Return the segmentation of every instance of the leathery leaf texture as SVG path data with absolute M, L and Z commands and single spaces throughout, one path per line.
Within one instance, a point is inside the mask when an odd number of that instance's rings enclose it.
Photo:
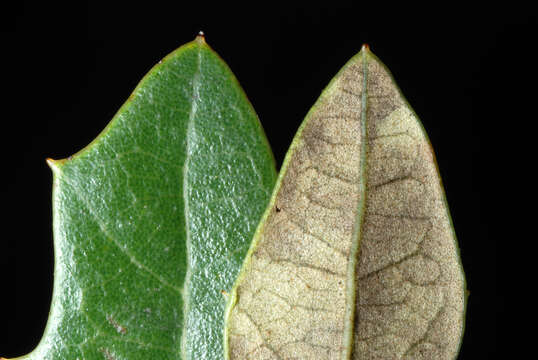
M 451 359 L 457 357 L 463 329 L 465 300 L 465 283 L 455 236 L 431 145 L 417 117 L 401 94 L 388 70 L 369 50 L 366 45 L 348 62 L 330 83 L 303 122 L 284 161 L 270 204 L 258 229 L 232 294 L 227 314 L 227 357 L 234 359 Z
M 50 162 L 54 175 L 53 207 L 54 211 L 55 263 L 53 302 L 44 336 L 36 350 L 22 359 L 99 359 L 112 360 L 135 359 L 223 359 L 223 334 L 226 297 L 240 268 L 259 220 L 267 205 L 276 176 L 273 157 L 256 114 L 227 65 L 206 44 L 202 35 L 183 46 L 166 57 L 147 74 L 101 135 L 87 147 L 69 159 Z

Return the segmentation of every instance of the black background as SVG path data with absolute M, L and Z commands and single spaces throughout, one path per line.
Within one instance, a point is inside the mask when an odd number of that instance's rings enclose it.
M 53 261 L 51 221 L 51 173 L 44 161 L 46 157 L 65 158 L 85 146 L 102 130 L 145 73 L 166 54 L 195 37 L 199 30 L 205 31 L 207 41 L 231 67 L 258 113 L 279 165 L 301 121 L 328 82 L 363 43 L 369 43 L 373 52 L 389 67 L 407 99 L 421 119 L 431 139 L 437 157 L 458 239 L 470 293 L 465 337 L 459 359 L 494 359 L 499 347 L 499 321 L 505 310 L 505 298 L 500 288 L 504 278 L 500 263 L 499 213 L 507 209 L 506 176 L 514 154 L 528 151 L 516 140 L 536 118 L 524 107 L 535 102 L 536 92 L 532 83 L 536 58 L 531 50 L 536 44 L 536 17 L 529 9 L 507 8 L 468 9 L 436 6 L 413 9 L 394 9 L 384 3 L 376 9 L 363 7 L 360 2 L 345 4 L 330 1 L 326 6 L 304 5 L 268 6 L 253 2 L 247 8 L 176 2 L 171 5 L 153 2 L 118 5 L 111 1 L 105 5 L 17 3 L 1 10 L 1 153 L 2 209 L 0 244 L 0 298 L 8 303 L 0 307 L 0 355 L 10 357 L 25 354 L 37 344 L 44 328 L 51 300 Z

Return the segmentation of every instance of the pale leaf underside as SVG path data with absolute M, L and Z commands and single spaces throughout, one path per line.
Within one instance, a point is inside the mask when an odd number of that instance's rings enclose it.
M 401 94 L 388 71 L 366 47 L 335 77 L 304 121 L 288 153 L 269 208 L 255 238 L 234 292 L 228 315 L 227 335 L 229 356 L 233 359 L 451 359 L 457 355 L 463 328 L 464 298 L 464 279 L 455 238 L 431 146 L 418 119 Z

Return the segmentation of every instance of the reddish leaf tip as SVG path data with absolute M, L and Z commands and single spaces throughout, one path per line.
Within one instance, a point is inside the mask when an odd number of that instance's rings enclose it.
M 51 170 L 55 173 L 59 172 L 60 168 L 60 167 L 64 161 L 62 160 L 55 160 L 51 158 L 46 158 L 47 165 L 48 165 Z M 0 360 L 3 360 L 1 357 Z
M 201 43 L 205 43 L 205 35 L 203 31 L 199 31 L 197 36 L 196 37 L 196 41 L 200 42 Z

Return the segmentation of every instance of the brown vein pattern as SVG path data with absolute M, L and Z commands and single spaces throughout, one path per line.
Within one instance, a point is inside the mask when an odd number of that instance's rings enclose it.
M 296 137 L 280 185 L 235 292 L 236 302 L 229 313 L 228 326 L 229 355 L 231 359 L 343 359 L 347 357 L 343 347 L 347 320 L 353 322 L 353 359 L 450 359 L 456 356 L 463 324 L 464 282 L 454 238 L 431 147 L 417 119 L 404 100 L 384 66 L 369 52 L 361 52 L 333 80 L 305 121 L 303 129 Z M 355 274 L 348 274 L 353 241 L 359 243 L 359 253 Z M 361 174 L 361 138 L 367 139 L 365 173 Z M 356 293 L 353 318 L 346 318 L 346 305 L 352 297 Z M 366 198 L 360 199 L 359 181 L 366 182 Z M 363 74 L 366 74 L 366 109 L 361 109 L 364 90 Z M 361 201 L 366 205 L 363 215 L 356 212 Z M 361 134 L 361 118 L 366 120 L 366 134 Z M 349 275 L 356 279 L 355 283 L 345 282 Z M 358 234 L 353 230 L 360 225 Z

